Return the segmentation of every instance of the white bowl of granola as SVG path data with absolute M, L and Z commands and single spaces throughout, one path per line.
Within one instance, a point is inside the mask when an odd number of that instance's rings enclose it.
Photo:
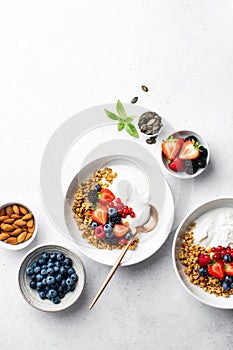
M 172 252 L 173 264 L 178 279 L 189 294 L 201 302 L 213 307 L 225 309 L 233 309 L 233 247 L 232 243 L 233 229 L 233 197 L 227 197 L 225 198 L 220 198 L 209 201 L 199 206 L 185 217 L 179 226 L 174 237 Z

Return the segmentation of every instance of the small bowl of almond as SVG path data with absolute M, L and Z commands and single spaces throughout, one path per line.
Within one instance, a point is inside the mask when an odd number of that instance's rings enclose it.
M 20 250 L 26 247 L 35 239 L 37 232 L 37 221 L 32 211 L 26 205 L 19 203 L 12 202 L 0 206 L 0 247 L 10 250 Z

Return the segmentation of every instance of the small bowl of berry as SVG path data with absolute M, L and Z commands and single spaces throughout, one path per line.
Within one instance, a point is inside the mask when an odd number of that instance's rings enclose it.
M 77 301 L 83 290 L 85 283 L 85 271 L 82 263 L 79 257 L 69 249 L 64 247 L 53 244 L 43 244 L 31 250 L 24 258 L 20 266 L 18 274 L 18 282 L 20 291 L 23 297 L 28 304 L 39 310 L 47 312 L 52 312 L 61 311 L 69 307 Z
M 192 131 L 183 130 L 176 132 L 171 135 L 165 140 L 164 139 L 161 146 L 162 148 L 162 161 L 166 170 L 172 175 L 179 178 L 184 179 L 189 179 L 197 176 L 201 174 L 206 168 L 209 162 L 210 155 L 209 148 L 205 140 L 198 134 Z

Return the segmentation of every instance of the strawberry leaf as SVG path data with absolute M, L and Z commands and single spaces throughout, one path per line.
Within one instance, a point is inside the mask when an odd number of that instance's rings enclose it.
M 126 117 L 126 112 L 121 102 L 119 101 L 121 100 L 118 100 L 116 105 L 116 109 L 119 115 L 119 116 L 124 117 Z
M 119 117 L 115 115 L 115 114 L 111 112 L 106 109 L 105 108 L 105 112 L 108 117 L 113 120 L 119 120 Z

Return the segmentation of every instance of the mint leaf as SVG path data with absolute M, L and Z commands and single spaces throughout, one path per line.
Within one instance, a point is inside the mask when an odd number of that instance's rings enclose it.
M 135 126 L 131 123 L 125 123 L 125 129 L 129 134 L 130 135 L 136 138 L 139 138 L 138 132 Z
M 119 121 L 118 124 L 118 131 L 122 131 L 124 128 L 124 122 L 123 121 Z
M 115 115 L 115 114 L 111 112 L 106 109 L 105 108 L 105 112 L 108 117 L 113 120 L 119 120 L 119 117 Z
M 133 121 L 133 117 L 128 117 L 124 118 L 124 121 L 129 124 L 133 124 L 131 122 Z
M 124 117 L 126 116 L 126 112 L 121 102 L 119 101 L 121 100 L 118 100 L 116 105 L 116 109 L 119 115 L 119 116 Z

